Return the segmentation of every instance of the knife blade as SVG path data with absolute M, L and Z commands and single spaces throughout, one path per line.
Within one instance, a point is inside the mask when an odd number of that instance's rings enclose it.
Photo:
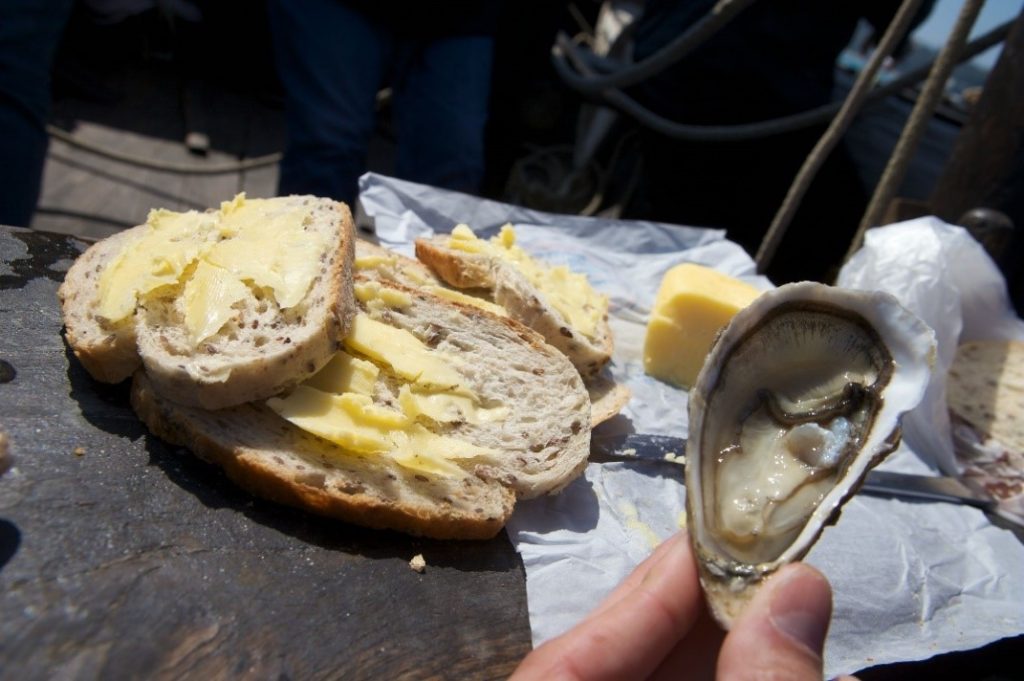
M 982 492 L 976 491 L 959 480 L 951 477 L 918 475 L 885 471 L 870 471 L 859 493 L 923 501 L 943 502 L 967 505 L 987 511 L 995 510 L 996 502 Z M 686 440 L 678 437 L 658 435 L 629 433 L 630 434 L 596 435 L 592 437 L 590 460 L 598 463 L 619 462 L 632 462 L 657 463 L 683 468 Z

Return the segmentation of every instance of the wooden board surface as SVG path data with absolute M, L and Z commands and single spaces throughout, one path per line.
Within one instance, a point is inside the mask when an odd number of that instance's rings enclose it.
M 360 529 L 258 500 L 235 488 L 219 470 L 148 434 L 128 406 L 127 387 L 97 384 L 82 370 L 64 344 L 56 290 L 69 264 L 85 246 L 75 239 L 0 227 L 0 357 L 17 372 L 12 381 L 0 384 L 0 427 L 9 437 L 13 466 L 0 480 L 0 656 L 3 678 L 228 678 L 293 679 L 503 678 L 530 648 L 523 566 L 504 534 L 488 542 L 440 542 Z M 407 561 L 422 553 L 428 566 L 422 575 L 411 570 Z

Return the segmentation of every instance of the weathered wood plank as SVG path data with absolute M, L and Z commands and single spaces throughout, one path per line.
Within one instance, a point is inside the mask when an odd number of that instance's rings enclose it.
M 160 69 L 151 64 L 128 63 L 101 75 L 107 88 L 121 99 L 67 97 L 55 102 L 54 121 L 78 139 L 117 152 L 150 161 L 198 167 L 217 166 L 281 150 L 283 146 L 283 126 L 280 110 L 256 101 L 251 93 L 235 92 L 194 80 L 186 98 L 178 74 L 172 69 Z M 213 175 L 187 174 L 144 168 L 111 160 L 59 141 L 53 141 L 44 172 L 40 209 L 31 225 L 36 229 L 98 238 L 143 221 L 150 208 L 159 207 L 181 210 L 214 206 L 254 183 L 261 195 L 271 195 L 276 188 L 276 168 L 261 169 L 249 180 L 239 171 Z M 210 136 L 210 150 L 204 156 L 191 153 L 183 143 L 186 132 L 185 103 L 193 114 L 203 112 L 205 132 Z

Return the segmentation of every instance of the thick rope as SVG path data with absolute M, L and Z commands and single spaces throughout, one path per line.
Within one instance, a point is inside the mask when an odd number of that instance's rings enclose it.
M 734 17 L 757 0 L 719 0 L 706 15 L 665 46 L 642 61 L 616 70 L 610 73 L 581 76 L 566 68 L 560 72 L 570 85 L 579 92 L 591 94 L 612 88 L 623 88 L 648 79 L 681 59 L 705 42 L 727 24 Z M 560 34 L 558 42 L 566 54 L 575 62 L 584 58 L 577 48 L 564 34 Z M 555 65 L 566 67 L 560 53 L 554 52 Z
M 904 178 L 911 159 L 926 128 L 927 124 L 944 93 L 946 83 L 955 65 L 978 15 L 984 4 L 984 0 L 966 0 L 947 40 L 943 47 L 921 92 L 885 169 L 844 259 L 849 259 L 859 248 L 868 229 L 879 224 L 890 203 L 897 193 Z
M 618 89 L 609 89 L 589 98 L 611 106 L 654 131 L 674 139 L 702 142 L 729 142 L 742 141 L 786 133 L 828 123 L 842 109 L 842 102 L 835 102 L 794 114 L 750 123 L 726 125 L 694 125 L 680 123 L 658 115 Z M 928 62 L 899 76 L 886 85 L 872 88 L 864 107 L 882 100 L 926 78 L 935 63 L 933 59 Z M 961 61 L 967 60 L 1003 41 L 1014 22 L 1008 21 L 970 42 L 961 55 Z M 592 77 L 595 72 L 589 63 L 571 52 L 563 50 L 562 39 L 572 43 L 567 37 L 559 37 L 555 49 L 564 51 L 572 63 L 572 67 L 559 60 L 554 61 L 558 74 L 564 78 L 575 68 L 585 77 Z
M 755 258 L 758 272 L 763 274 L 770 263 L 802 199 L 828 155 L 840 141 L 866 99 L 884 60 L 889 56 L 906 33 L 916 15 L 922 0 L 904 0 L 865 67 L 859 75 L 838 113 L 810 153 L 797 174 L 780 208 L 776 214 L 760 245 Z

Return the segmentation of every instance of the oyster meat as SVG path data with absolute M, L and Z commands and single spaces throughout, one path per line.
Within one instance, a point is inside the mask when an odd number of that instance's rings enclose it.
M 851 291 L 803 281 L 764 294 L 735 317 L 715 343 L 690 394 L 686 476 L 688 524 L 709 606 L 717 620 L 727 628 L 760 583 L 784 564 L 801 558 L 876 464 L 899 443 L 899 416 L 919 403 L 929 380 L 935 352 L 934 332 L 886 293 Z

